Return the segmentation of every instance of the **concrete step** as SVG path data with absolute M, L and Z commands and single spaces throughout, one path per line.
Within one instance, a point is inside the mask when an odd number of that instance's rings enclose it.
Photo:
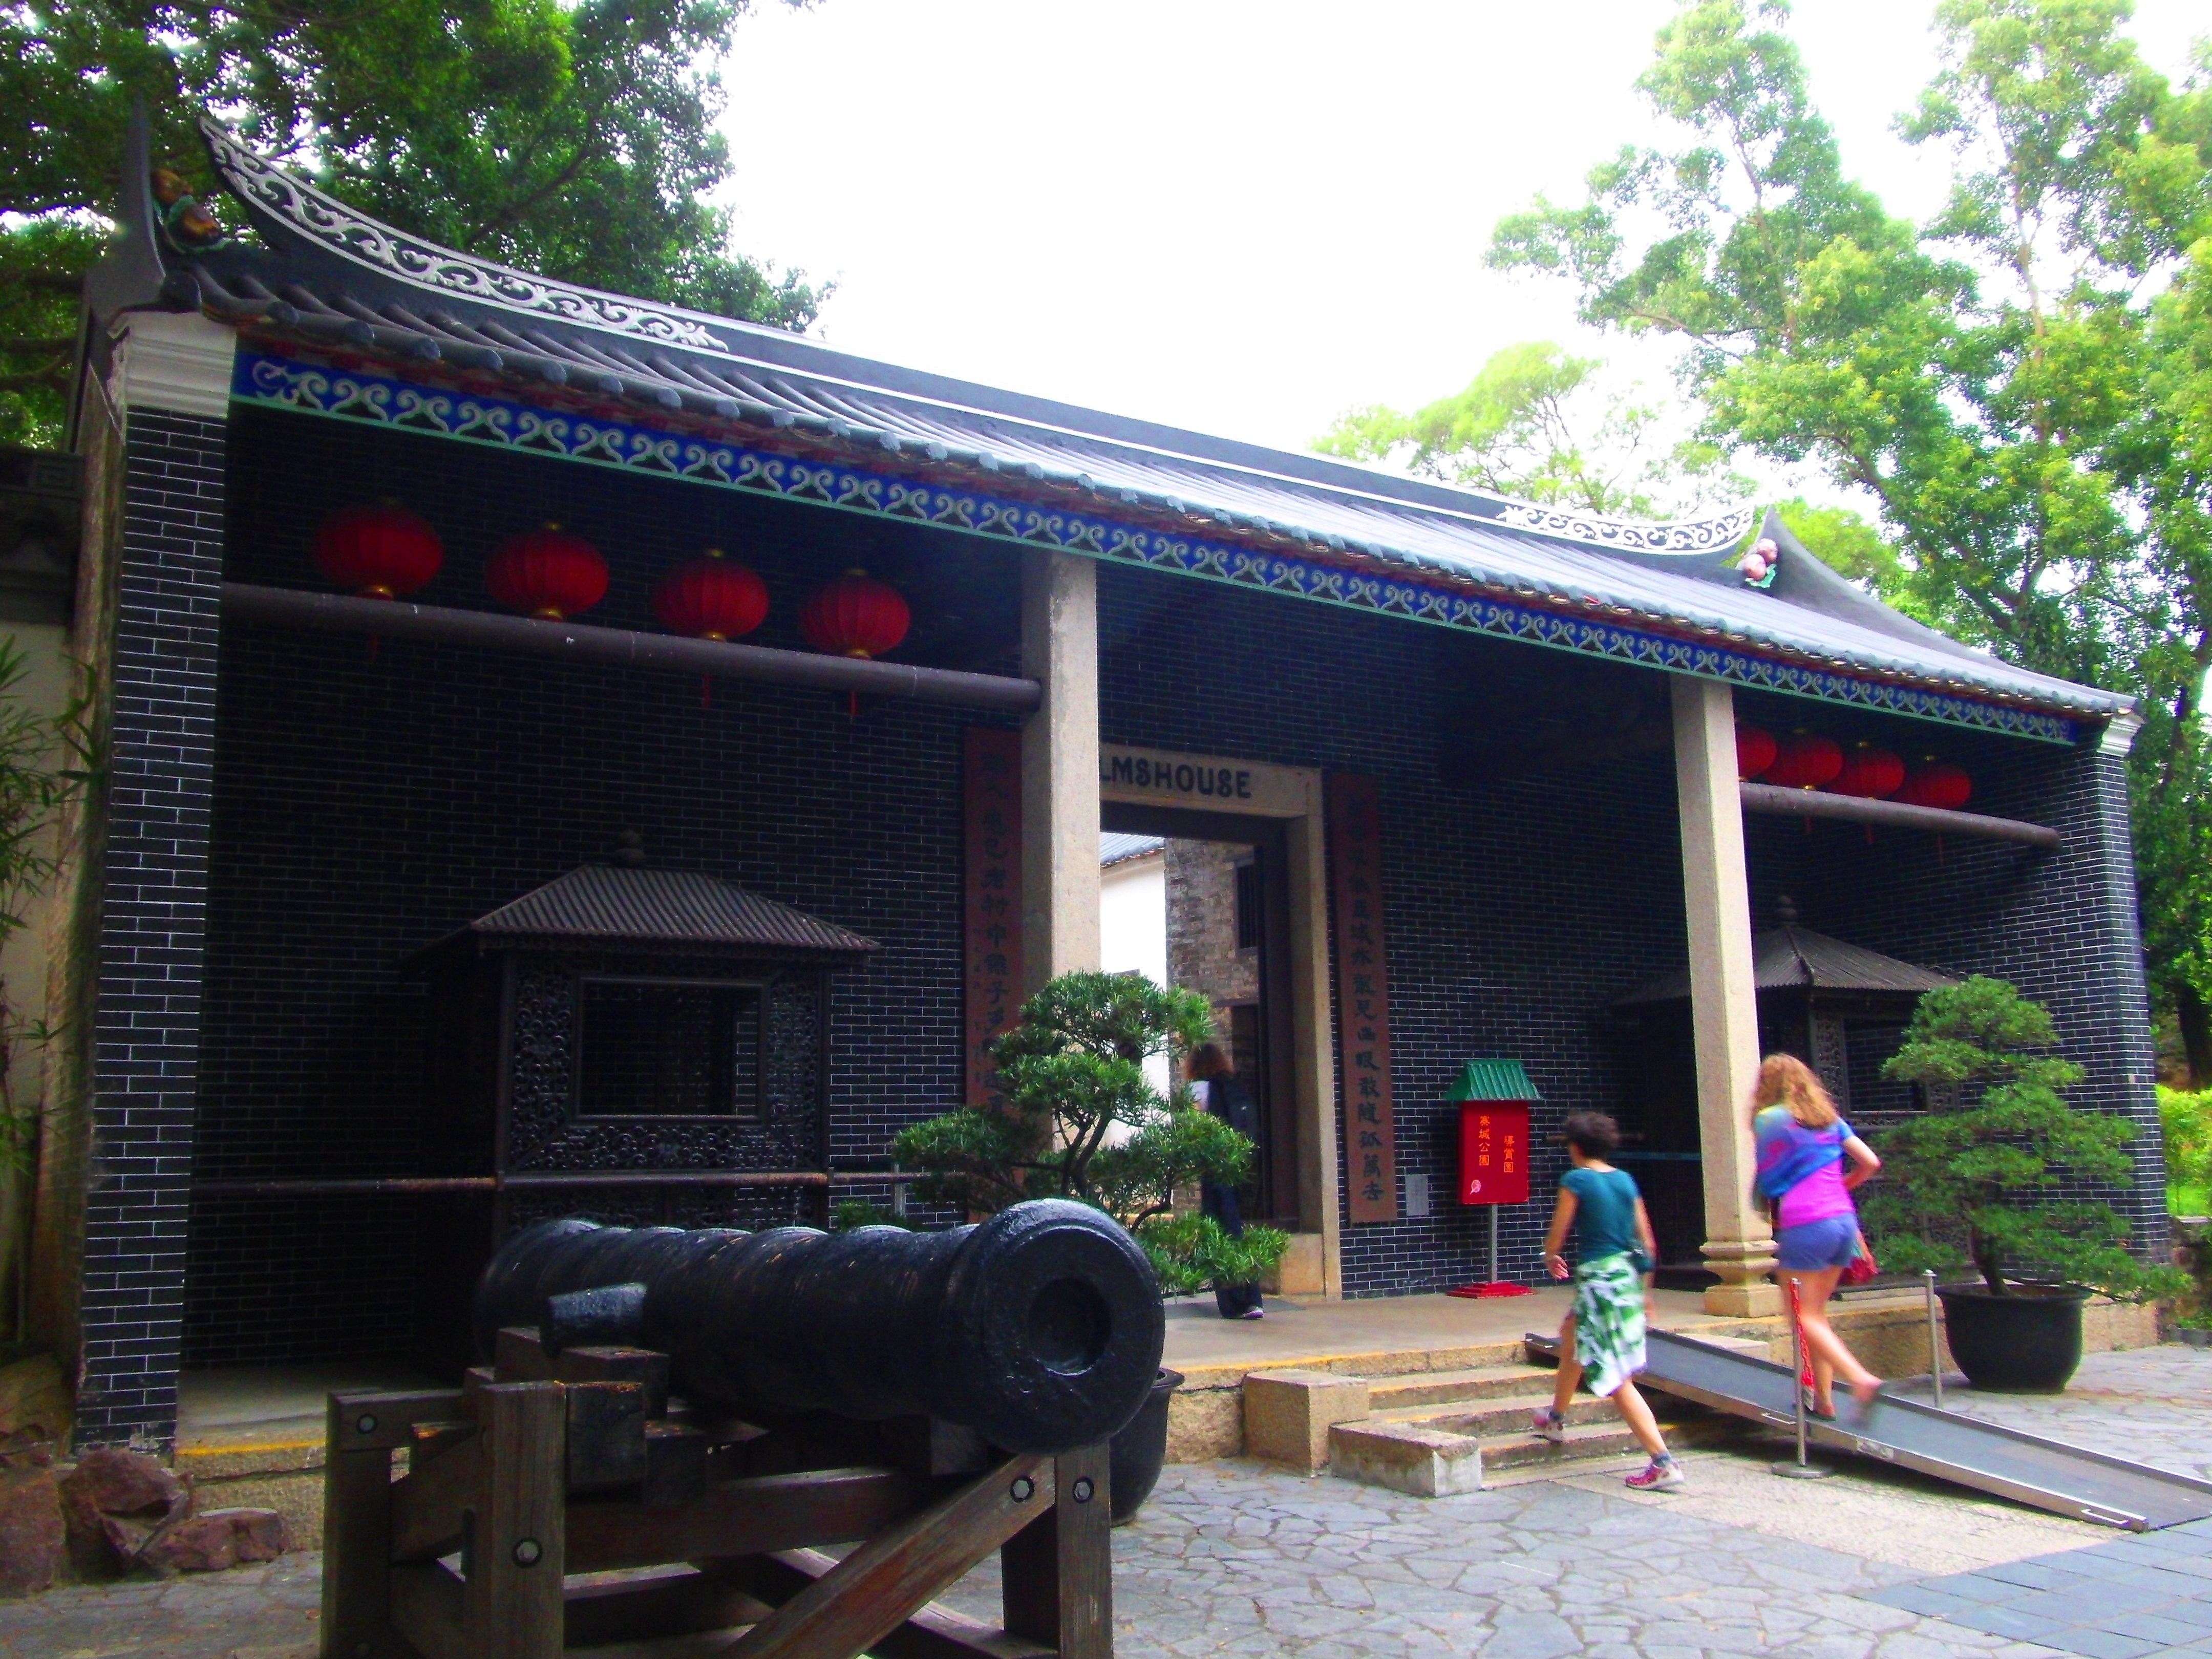
M 1548 1377 L 1542 1395 L 1496 1401 L 1453 1399 L 1421 1406 L 1376 1411 L 1370 1420 L 1426 1424 L 1455 1432 L 1480 1437 L 1517 1436 L 1528 1431 L 1534 1409 L 1548 1403 L 1551 1395 Z M 1565 1414 L 1570 1427 L 1595 1423 L 1619 1423 L 1618 1414 L 1608 1401 L 1583 1396 L 1571 1402 Z
M 1558 1445 L 1532 1435 L 1480 1434 L 1455 1432 L 1448 1418 L 1418 1423 L 1370 1419 L 1335 1424 L 1328 1430 L 1329 1472 L 1336 1477 L 1425 1497 L 1439 1497 L 1481 1490 L 1508 1474 L 1528 1477 L 1641 1455 L 1641 1449 L 1633 1434 L 1615 1419 L 1568 1428 L 1565 1443 Z M 1679 1430 L 1669 1427 L 1670 1443 L 1676 1443 Z
M 1642 1450 L 1638 1442 L 1607 1406 L 1605 1421 L 1569 1427 L 1565 1444 L 1557 1445 L 1530 1434 L 1472 1436 L 1479 1440 L 1484 1467 L 1492 1470 L 1546 1467 L 1634 1454 Z
M 1552 1393 L 1554 1371 L 1549 1367 L 1522 1364 L 1419 1373 L 1369 1379 L 1370 1403 L 1377 1413 L 1446 1403 L 1496 1399 L 1538 1401 Z

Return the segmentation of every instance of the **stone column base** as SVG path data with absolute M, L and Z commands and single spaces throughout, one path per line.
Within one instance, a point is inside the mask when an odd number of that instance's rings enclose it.
M 1728 1316 L 1770 1316 L 1784 1313 L 1786 1305 L 1784 1292 L 1779 1285 L 1762 1281 L 1748 1283 L 1723 1283 L 1708 1287 L 1704 1293 L 1704 1311 L 1711 1315 Z

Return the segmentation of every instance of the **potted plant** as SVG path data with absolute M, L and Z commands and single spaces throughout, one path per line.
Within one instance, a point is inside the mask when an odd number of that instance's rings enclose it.
M 1981 975 L 1923 994 L 1898 1054 L 1884 1066 L 1884 1076 L 1925 1086 L 1931 1109 L 1878 1137 L 1884 1177 L 1868 1192 L 1867 1219 L 1886 1266 L 1911 1271 L 1973 1267 L 1980 1281 L 1941 1286 L 1952 1354 L 1975 1388 L 2053 1393 L 2063 1389 L 2081 1358 L 2082 1304 L 2094 1292 L 2128 1301 L 2174 1293 L 2180 1278 L 2171 1267 L 2144 1266 L 2125 1249 L 2128 1224 L 2105 1203 L 2057 1195 L 2064 1182 L 2123 1185 L 2130 1181 L 2132 1126 L 2118 1117 L 2074 1109 L 2063 1097 L 2083 1073 L 2059 1053 L 2050 1013 L 2002 980 Z
M 916 1175 L 915 1197 L 985 1215 L 1026 1200 L 1054 1196 L 1092 1204 L 1127 1226 L 1154 1265 L 1164 1294 L 1186 1293 L 1212 1283 L 1252 1282 L 1273 1267 L 1288 1245 L 1287 1234 L 1257 1225 L 1231 1239 L 1212 1218 L 1176 1213 L 1176 1195 L 1200 1182 L 1234 1185 L 1245 1179 L 1254 1147 L 1245 1137 L 1193 1105 L 1187 1087 L 1177 1082 L 1164 1097 L 1145 1077 L 1144 1061 L 1162 1054 L 1175 1060 L 1213 1033 L 1211 1007 L 1195 991 L 1160 988 L 1140 975 L 1077 971 L 1054 979 L 1024 1004 L 1015 1025 L 992 1045 L 1000 1098 L 991 1107 L 968 1107 L 909 1127 L 893 1139 L 893 1157 Z M 1133 1515 L 1155 1484 L 1165 1454 L 1168 1399 L 1182 1376 L 1164 1369 L 1150 1402 L 1114 1440 L 1110 1504 L 1116 1522 Z

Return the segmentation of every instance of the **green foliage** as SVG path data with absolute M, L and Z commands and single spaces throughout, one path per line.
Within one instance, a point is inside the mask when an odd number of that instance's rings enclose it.
M 1318 451 L 1355 459 L 1404 462 L 1418 474 L 1535 502 L 1602 514 L 1650 518 L 1677 517 L 1714 498 L 1734 499 L 1749 492 L 1749 483 L 1727 471 L 1722 450 L 1699 439 L 1663 441 L 1664 407 L 1623 391 L 1603 393 L 1592 379 L 1603 367 L 1596 359 L 1572 356 L 1551 342 L 1510 345 L 1494 354 L 1465 389 L 1408 414 L 1379 405 L 1346 412 L 1314 446 Z
M 1024 1004 L 1016 1024 L 994 1043 L 1000 1106 L 966 1108 L 909 1127 L 893 1139 L 892 1154 L 902 1167 L 922 1173 L 913 1189 L 921 1200 L 987 1215 L 1027 1199 L 1058 1197 L 1089 1203 L 1117 1218 L 1156 1258 L 1182 1263 L 1163 1284 L 1184 1282 L 1203 1261 L 1244 1262 L 1271 1248 L 1270 1266 L 1288 1242 L 1271 1230 L 1248 1229 L 1244 1239 L 1212 1243 L 1203 1231 L 1182 1228 L 1173 1210 L 1176 1192 L 1199 1182 L 1239 1184 L 1248 1174 L 1253 1146 L 1225 1123 L 1192 1106 L 1182 1085 L 1164 1099 L 1145 1077 L 1144 1060 L 1160 1054 L 1175 1060 L 1213 1034 L 1210 1006 L 1196 991 L 1158 987 L 1141 975 L 1079 972 L 1057 977 Z
M 18 114 L 0 131 L 0 213 L 21 216 L 0 227 L 0 442 L 52 442 L 65 384 L 77 282 L 96 252 L 97 220 L 112 217 L 125 130 L 132 99 L 143 99 L 155 122 L 155 158 L 204 191 L 211 180 L 190 122 L 198 105 L 239 125 L 252 142 L 301 166 L 343 199 L 406 230 L 476 254 L 574 281 L 787 327 L 805 328 L 826 294 L 732 251 L 730 212 L 703 199 L 734 172 L 726 142 L 714 131 L 724 98 L 713 66 L 751 1 L 473 0 L 435 9 L 413 0 L 331 10 L 185 5 L 150 8 L 52 0 L 0 9 L 0 103 Z
M 838 1202 L 831 1212 L 830 1231 L 841 1231 L 872 1226 L 889 1226 L 911 1231 L 906 1224 L 869 1200 L 855 1198 L 848 1198 Z
M 1139 1230 L 1136 1236 L 1152 1261 L 1165 1296 L 1192 1294 L 1212 1285 L 1237 1285 L 1256 1283 L 1279 1261 L 1289 1243 L 1289 1236 L 1277 1229 L 1255 1224 L 1247 1225 L 1240 1236 L 1231 1237 L 1210 1216 L 1188 1214 L 1161 1217 Z
M 2212 761 L 2197 715 L 2212 650 L 2212 87 L 2206 76 L 2179 91 L 2142 64 L 2126 34 L 2127 0 L 1942 0 L 1934 9 L 1942 68 L 1898 131 L 1906 142 L 1949 154 L 1954 185 L 1943 210 L 1924 227 L 1895 218 L 1845 173 L 1833 133 L 1814 108 L 1784 3 L 1687 0 L 1662 30 L 1639 92 L 1681 137 L 1668 149 L 1627 149 L 1591 168 L 1581 203 L 1539 202 L 1497 226 L 1491 262 L 1572 282 L 1589 324 L 1678 341 L 1683 383 L 1705 403 L 1705 437 L 1790 465 L 1809 462 L 1876 504 L 1886 554 L 1863 544 L 1841 563 L 1909 612 L 2023 665 L 2137 694 L 2149 721 L 2131 761 L 2142 906 L 2155 988 L 2179 1012 L 2198 1065 L 2212 1057 Z
M 2157 1089 L 2171 1208 L 2175 1214 L 2204 1214 L 2212 1201 L 2212 1091 L 2189 1092 L 2160 1086 Z
M 2072 1109 L 2063 1096 L 2083 1075 L 2080 1067 L 2053 1051 L 2057 1039 L 2049 1013 L 2004 981 L 1978 975 L 1923 994 L 1899 1051 L 1884 1067 L 1885 1078 L 1932 1086 L 1954 1101 L 1894 1127 L 1878 1139 L 1884 1177 L 1867 1190 L 1866 1218 L 1885 1264 L 1907 1272 L 1973 1264 L 1993 1294 L 2005 1292 L 2008 1273 L 2024 1265 L 2119 1297 L 2171 1295 L 2179 1282 L 2171 1268 L 2146 1268 L 2125 1251 L 2126 1224 L 2105 1204 L 2046 1196 L 2067 1179 L 2123 1186 L 2133 1175 L 2125 1149 L 2135 1130 L 2120 1118 Z

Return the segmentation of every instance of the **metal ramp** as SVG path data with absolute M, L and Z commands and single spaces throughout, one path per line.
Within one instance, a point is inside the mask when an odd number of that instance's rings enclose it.
M 1885 1395 L 1856 1422 L 1808 1420 L 1811 1443 L 1852 1452 L 2072 1517 L 2140 1532 L 2212 1517 L 2212 1483 L 2169 1473 Z M 1771 1426 L 1795 1426 L 1795 1382 L 1790 1367 L 1656 1328 L 1647 1334 L 1649 1364 L 1638 1384 Z M 1556 1360 L 1557 1339 L 1531 1334 L 1526 1340 L 1529 1353 Z

